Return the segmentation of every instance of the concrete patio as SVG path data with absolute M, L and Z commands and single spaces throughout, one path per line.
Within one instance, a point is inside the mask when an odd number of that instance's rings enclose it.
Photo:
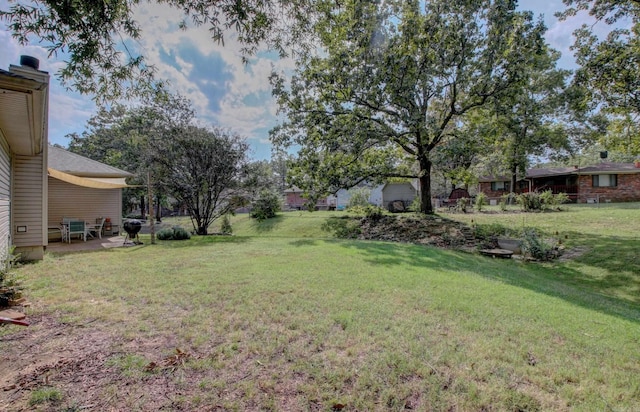
M 72 243 L 68 243 L 59 241 L 49 241 L 48 246 L 46 246 L 46 252 L 57 253 L 62 253 L 97 250 L 105 249 L 124 246 L 125 237 L 118 235 L 116 236 L 103 236 L 102 239 L 96 238 L 89 238 L 86 242 L 80 239 L 72 239 Z M 129 241 L 127 245 L 132 245 Z

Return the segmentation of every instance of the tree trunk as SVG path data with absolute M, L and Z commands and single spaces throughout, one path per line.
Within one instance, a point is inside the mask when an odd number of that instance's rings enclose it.
M 421 212 L 427 214 L 433 214 L 434 212 L 432 205 L 431 198 L 431 170 L 432 162 L 425 156 L 419 160 L 420 168 L 419 187 L 420 185 Z
M 156 198 L 156 222 L 161 223 L 161 212 L 162 210 L 160 202 L 160 195 L 157 195 Z
M 517 165 L 513 164 L 511 170 L 510 193 L 514 193 L 516 192 L 517 174 Z M 512 204 L 513 200 L 511 195 L 509 198 L 509 204 Z
M 140 196 L 140 207 L 141 219 L 145 219 L 146 213 L 145 195 L 144 194 Z

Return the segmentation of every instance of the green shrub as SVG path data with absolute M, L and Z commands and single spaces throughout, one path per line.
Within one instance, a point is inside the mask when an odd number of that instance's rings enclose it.
M 188 231 L 181 227 L 174 227 L 173 230 L 173 239 L 176 240 L 185 240 L 190 239 L 191 235 Z
M 422 204 L 420 196 L 417 196 L 412 202 L 408 209 L 412 212 L 417 213 L 421 213 L 422 207 L 421 209 L 421 204 Z
M 569 197 L 566 193 L 562 193 L 554 195 L 550 189 L 539 193 L 537 192 L 524 193 L 517 196 L 517 202 L 525 212 L 534 211 L 542 211 L 557 207 L 561 204 L 569 201 Z
M 173 238 L 173 230 L 169 228 L 163 228 L 156 233 L 156 238 L 159 240 L 172 240 Z
M 478 212 L 482 211 L 484 206 L 488 205 L 488 199 L 485 193 L 481 192 L 476 195 L 475 202 L 475 206 Z
M 512 192 L 507 194 L 503 194 L 500 198 L 499 206 L 501 211 L 506 211 L 507 209 L 507 205 L 512 204 L 516 197 L 515 193 Z
M 554 196 L 551 190 L 548 190 L 544 191 L 539 194 L 540 198 L 541 209 L 543 210 L 547 210 L 554 206 Z
M 558 206 L 562 204 L 569 203 L 570 201 L 569 195 L 563 192 L 556 194 L 554 198 L 555 205 Z
M 281 209 L 280 204 L 280 199 L 279 195 L 272 191 L 264 189 L 260 192 L 259 196 L 252 204 L 252 209 L 250 213 L 250 217 L 254 218 L 259 221 L 260 221 L 275 217 Z
M 371 194 L 371 190 L 365 187 L 360 187 L 358 188 L 354 188 L 349 190 L 350 196 L 347 206 L 348 210 L 358 207 L 366 207 L 370 205 L 369 200 Z
M 190 235 L 188 231 L 181 227 L 176 226 L 170 229 L 168 228 L 161 229 L 156 235 L 156 238 L 160 240 L 183 240 L 190 239 Z
M 466 213 L 467 211 L 467 207 L 469 206 L 470 200 L 470 199 L 463 197 L 458 199 L 457 198 L 456 206 L 456 210 Z
M 0 307 L 4 307 L 8 306 L 12 300 L 21 299 L 23 287 L 20 281 L 11 270 L 17 265 L 17 263 L 20 257 L 19 254 L 14 254 L 14 248 L 12 247 L 8 252 L 5 260 L 0 263 Z
M 384 209 L 378 206 L 370 205 L 372 204 L 368 204 L 364 206 L 356 206 L 348 209 L 348 212 L 353 215 L 362 216 L 373 219 L 378 219 L 382 217 L 384 213 Z
M 480 239 L 485 239 L 483 240 L 494 238 L 501 237 L 507 234 L 508 230 L 506 227 L 501 225 L 497 223 L 493 223 L 489 224 L 479 224 L 475 226 L 475 236 Z
M 516 200 L 518 204 L 519 204 L 523 211 L 527 212 L 534 211 L 538 211 L 542 210 L 542 201 L 539 193 L 533 192 L 523 193 L 516 196 Z
M 234 232 L 233 231 L 229 215 L 225 214 L 222 219 L 221 225 L 220 228 L 221 233 L 225 235 L 230 235 Z
M 321 226 L 322 230 L 333 233 L 334 237 L 349 239 L 354 239 L 358 237 L 361 233 L 360 222 L 352 218 L 347 217 L 343 217 L 337 218 L 333 217 L 326 220 Z
M 549 243 L 542 238 L 536 230 L 535 228 L 525 228 L 523 235 L 523 241 L 522 248 L 524 254 L 529 256 L 534 259 L 544 261 L 550 260 L 557 256 L 557 251 L 554 244 Z

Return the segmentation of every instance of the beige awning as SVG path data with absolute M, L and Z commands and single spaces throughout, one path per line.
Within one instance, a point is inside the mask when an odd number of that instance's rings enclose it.
M 62 172 L 48 167 L 48 174 L 52 177 L 65 182 L 84 187 L 100 189 L 114 189 L 127 187 L 131 187 L 126 184 L 125 178 L 105 178 L 81 177 Z

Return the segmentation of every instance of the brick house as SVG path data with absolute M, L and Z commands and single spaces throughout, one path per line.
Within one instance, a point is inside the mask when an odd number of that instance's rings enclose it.
M 303 195 L 303 190 L 295 186 L 289 188 L 284 191 L 285 197 L 285 210 L 303 210 L 308 207 L 307 203 L 308 201 Z M 317 199 L 315 210 L 325 210 L 335 207 L 335 203 L 331 204 L 327 197 Z
M 614 202 L 623 202 L 640 201 L 640 163 L 610 163 L 604 162 L 596 165 L 581 167 L 547 168 L 536 168 L 527 170 L 526 176 L 517 181 L 515 190 L 511 190 L 509 177 L 503 176 L 479 178 L 479 191 L 484 193 L 492 200 L 497 200 L 503 195 L 511 192 L 520 193 L 535 191 L 539 192 L 550 190 L 555 194 L 560 193 L 566 193 L 572 201 L 579 203 Z

